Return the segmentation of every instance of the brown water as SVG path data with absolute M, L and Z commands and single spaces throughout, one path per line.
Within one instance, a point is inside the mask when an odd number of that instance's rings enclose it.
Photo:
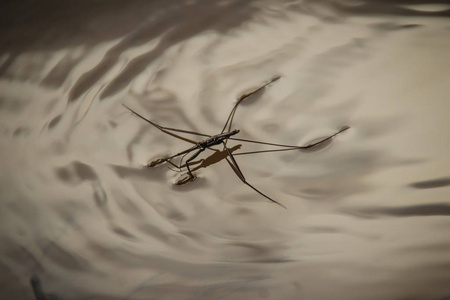
M 441 300 L 450 298 L 450 99 L 450 5 L 444 1 L 271 1 L 267 0 L 117 1 L 2 1 L 0 27 L 0 299 L 248 299 Z M 124 103 L 154 121 L 165 126 L 213 134 L 219 133 L 237 97 L 259 86 L 278 73 L 284 77 L 239 106 L 232 126 L 241 130 L 238 137 L 284 144 L 306 145 L 335 132 L 345 125 L 352 127 L 327 144 L 307 151 L 292 151 L 236 156 L 239 166 L 250 183 L 288 208 L 278 207 L 242 183 L 221 155 L 208 150 L 199 157 L 205 160 L 194 182 L 183 186 L 173 185 L 183 175 L 164 166 L 150 169 L 144 166 L 150 161 L 186 149 L 192 145 L 161 132 L 124 109 Z M 262 146 L 229 141 L 233 153 L 267 149 Z

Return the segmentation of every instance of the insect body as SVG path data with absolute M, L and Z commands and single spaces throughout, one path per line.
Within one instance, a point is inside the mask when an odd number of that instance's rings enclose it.
M 196 179 L 196 177 L 193 173 L 190 166 L 191 162 L 201 153 L 207 149 L 215 150 L 212 146 L 222 145 L 227 155 L 227 161 L 242 182 L 264 197 L 286 209 L 286 207 L 282 204 L 266 195 L 257 189 L 247 181 L 238 164 L 234 156 L 237 155 L 281 151 L 285 151 L 311 148 L 328 140 L 340 133 L 348 129 L 350 127 L 344 127 L 336 133 L 317 142 L 306 146 L 285 145 L 238 138 L 231 137 L 241 132 L 237 129 L 231 130 L 233 119 L 238 106 L 245 99 L 263 89 L 270 84 L 280 78 L 280 76 L 274 76 L 270 81 L 251 92 L 243 95 L 239 97 L 237 102 L 231 111 L 221 132 L 216 135 L 210 135 L 198 132 L 161 126 L 144 117 L 125 105 L 123 106 L 142 119 L 146 121 L 163 132 L 167 134 L 193 144 L 190 148 L 168 157 L 155 160 L 148 164 L 148 167 L 153 167 L 168 162 L 173 166 L 181 170 L 183 158 L 190 153 L 194 152 L 186 161 L 185 165 L 187 169 L 187 176 L 177 182 L 179 185 L 187 183 Z M 280 147 L 275 150 L 267 150 L 247 152 L 243 152 L 233 155 L 231 150 L 226 146 L 229 140 L 239 141 L 266 145 Z M 179 135 L 178 133 L 188 134 L 205 137 L 207 138 L 198 142 Z M 171 160 L 180 156 L 182 157 L 178 166 L 171 162 Z
M 227 132 L 212 136 L 211 137 L 200 142 L 199 143 L 198 145 L 203 148 L 207 148 L 212 146 L 220 144 L 227 139 L 234 135 L 235 135 L 241 131 L 237 129 L 234 130 L 230 132 Z

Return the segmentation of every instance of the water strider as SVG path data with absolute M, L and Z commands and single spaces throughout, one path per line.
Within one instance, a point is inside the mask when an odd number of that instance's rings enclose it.
M 190 166 L 191 162 L 202 152 L 207 149 L 215 150 L 211 146 L 222 145 L 228 156 L 227 161 L 231 167 L 235 172 L 242 182 L 269 200 L 279 205 L 284 208 L 286 208 L 284 205 L 261 192 L 247 181 L 238 164 L 234 156 L 238 155 L 258 153 L 269 152 L 294 150 L 299 149 L 307 149 L 318 145 L 330 139 L 349 128 L 348 126 L 344 127 L 336 133 L 325 138 L 317 142 L 304 146 L 287 145 L 264 142 L 252 140 L 231 137 L 241 132 L 237 129 L 231 130 L 233 119 L 238 106 L 243 100 L 260 91 L 270 84 L 281 78 L 281 76 L 275 76 L 265 84 L 249 93 L 244 94 L 240 96 L 230 113 L 221 132 L 216 135 L 212 135 L 191 131 L 161 126 L 149 120 L 125 105 L 123 106 L 139 117 L 146 121 L 163 132 L 175 137 L 194 144 L 192 147 L 168 157 L 158 159 L 148 164 L 148 167 L 154 167 L 163 163 L 168 162 L 173 166 L 181 170 L 184 157 L 192 152 L 194 152 L 186 161 L 185 165 L 187 169 L 187 176 L 177 182 L 178 185 L 187 183 L 196 179 L 196 177 L 192 172 Z M 280 149 L 272 150 L 266 150 L 238 153 L 233 155 L 227 145 L 228 140 L 232 140 L 281 147 Z M 206 137 L 205 139 L 199 142 L 187 138 L 174 133 L 176 132 Z M 171 160 L 182 155 L 182 157 L 178 166 L 171 162 Z

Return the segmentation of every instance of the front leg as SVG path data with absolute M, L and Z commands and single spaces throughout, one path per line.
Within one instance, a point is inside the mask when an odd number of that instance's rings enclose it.
M 161 158 L 158 159 L 153 161 L 146 165 L 150 168 L 155 167 L 166 162 L 171 162 L 172 159 L 181 155 L 184 155 L 199 148 L 198 144 L 188 149 L 173 155 L 169 157 Z
M 188 170 L 187 176 L 183 178 L 176 183 L 178 185 L 182 185 L 195 180 L 197 178 L 192 172 L 189 165 L 191 161 L 195 159 L 199 154 L 205 150 L 206 149 L 202 147 L 198 149 L 198 151 L 193 154 L 186 162 L 186 166 Z

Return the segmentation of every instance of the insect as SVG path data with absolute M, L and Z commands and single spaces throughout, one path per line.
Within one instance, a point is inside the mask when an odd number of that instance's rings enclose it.
M 192 161 L 207 149 L 218 151 L 212 146 L 222 145 L 227 155 L 226 159 L 228 163 L 242 182 L 267 199 L 284 208 L 287 207 L 263 193 L 248 182 L 240 168 L 235 158 L 236 155 L 250 154 L 257 153 L 268 152 L 285 151 L 311 148 L 331 139 L 338 134 L 350 128 L 346 126 L 342 128 L 336 133 L 309 145 L 305 146 L 287 145 L 271 143 L 233 137 L 240 132 L 238 129 L 232 129 L 233 120 L 237 109 L 240 103 L 249 97 L 262 90 L 272 83 L 281 78 L 281 76 L 276 76 L 264 84 L 260 87 L 248 93 L 241 95 L 232 109 L 221 132 L 215 135 L 210 135 L 193 131 L 186 130 L 161 126 L 139 114 L 127 106 L 123 104 L 123 106 L 136 115 L 161 131 L 167 134 L 193 144 L 193 146 L 185 150 L 168 157 L 161 158 L 151 162 L 146 166 L 151 167 L 155 167 L 166 162 L 177 168 L 181 171 L 185 166 L 187 170 L 186 176 L 176 183 L 180 185 L 193 181 L 196 177 L 191 169 Z M 230 140 L 280 147 L 278 149 L 244 152 L 233 154 L 226 143 Z M 175 133 L 181 133 L 194 135 L 206 138 L 198 142 Z M 173 159 L 182 156 L 178 166 L 172 162 Z M 189 154 L 193 154 L 187 158 L 184 167 L 182 164 L 183 159 Z

